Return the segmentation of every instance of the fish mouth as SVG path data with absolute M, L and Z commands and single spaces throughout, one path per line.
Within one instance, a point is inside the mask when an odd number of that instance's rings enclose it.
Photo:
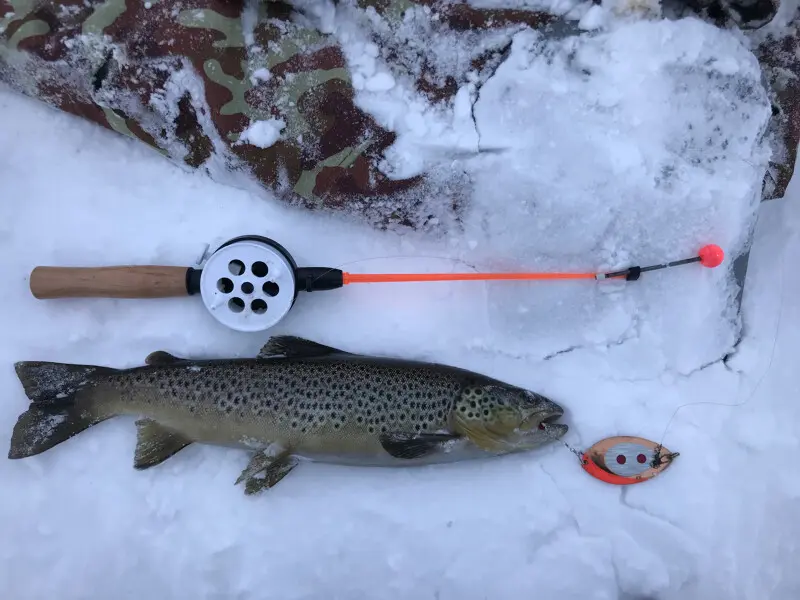
M 563 408 L 554 402 L 548 401 L 546 406 L 532 415 L 528 420 L 532 430 L 544 433 L 553 438 L 558 439 L 562 437 L 567 433 L 569 428 L 567 424 L 557 422 L 564 414 Z
M 564 414 L 564 409 L 557 404 L 551 401 L 546 401 L 544 406 L 539 409 L 529 418 L 529 422 L 538 423 L 539 429 L 543 429 L 547 425 L 554 425 Z

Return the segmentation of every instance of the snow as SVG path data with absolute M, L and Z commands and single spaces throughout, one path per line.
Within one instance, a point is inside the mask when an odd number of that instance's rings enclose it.
M 251 121 L 250 125 L 243 131 L 239 138 L 238 143 L 248 143 L 261 148 L 267 148 L 273 145 L 280 139 L 281 131 L 286 127 L 286 123 L 281 119 L 273 119 L 263 120 Z
M 743 304 L 743 340 L 724 364 L 739 334 L 730 265 L 752 227 L 765 156 L 753 140 L 765 119 L 756 66 L 734 37 L 689 20 L 678 23 L 629 23 L 578 42 L 553 42 L 536 54 L 537 38 L 517 33 L 507 61 L 483 88 L 475 109 L 481 145 L 511 147 L 515 153 L 470 162 L 477 190 L 464 230 L 441 238 L 375 231 L 330 215 L 298 211 L 171 164 L 143 145 L 0 88 L 0 175 L 6 200 L 0 207 L 2 261 L 0 379 L 4 394 L 0 424 L 6 440 L 27 402 L 12 367 L 15 360 L 46 360 L 125 367 L 138 365 L 155 349 L 186 357 L 254 356 L 269 335 L 234 332 L 215 322 L 198 299 L 37 301 L 29 293 L 27 277 L 35 265 L 194 264 L 206 247 L 250 232 L 278 239 L 301 265 L 335 266 L 356 272 L 611 268 L 685 257 L 710 240 L 728 250 L 727 268 L 710 270 L 694 265 L 643 275 L 639 282 L 512 284 L 451 283 L 366 285 L 302 297 L 273 333 L 298 335 L 355 352 L 432 360 L 463 366 L 544 393 L 567 408 L 568 443 L 582 449 L 611 434 L 642 435 L 682 454 L 667 472 L 650 482 L 621 489 L 590 478 L 562 444 L 525 456 L 404 470 L 304 464 L 271 491 L 251 498 L 232 484 L 249 458 L 240 450 L 194 445 L 154 469 L 138 472 L 131 468 L 135 436 L 132 418 L 112 419 L 35 458 L 0 462 L 1 589 L 14 598 L 300 598 L 350 598 L 789 599 L 799 595 L 800 478 L 795 477 L 800 409 L 794 350 L 798 343 L 800 277 L 791 260 L 800 250 L 800 184 L 795 180 L 786 198 L 760 205 Z M 414 99 L 418 120 L 398 119 L 397 103 L 411 92 L 398 81 L 386 92 L 363 90 L 363 99 L 401 132 L 396 155 L 414 151 L 427 135 L 460 149 L 459 135 L 444 136 L 457 107 L 438 112 Z
M 250 78 L 252 85 L 256 86 L 258 81 L 263 81 L 265 82 L 270 80 L 272 76 L 270 71 L 265 68 L 260 68 L 255 70 Z

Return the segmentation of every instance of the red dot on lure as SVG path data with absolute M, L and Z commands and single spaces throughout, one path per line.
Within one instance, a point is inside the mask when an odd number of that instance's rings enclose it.
M 582 467 L 587 473 L 604 482 L 616 485 L 628 485 L 642 482 L 653 478 L 665 470 L 678 455 L 655 443 L 640 437 L 624 436 L 615 436 L 598 441 L 582 455 Z
M 709 268 L 714 268 L 720 265 L 724 260 L 724 251 L 720 246 L 713 244 L 702 246 L 698 254 L 702 265 Z

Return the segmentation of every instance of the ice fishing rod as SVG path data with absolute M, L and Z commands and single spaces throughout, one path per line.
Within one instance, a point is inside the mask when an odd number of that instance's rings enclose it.
M 210 314 L 221 323 L 235 330 L 251 332 L 267 330 L 277 324 L 291 309 L 300 291 L 311 292 L 337 289 L 347 285 L 362 284 L 416 282 L 524 280 L 534 281 L 608 279 L 638 280 L 642 273 L 696 263 L 709 268 L 718 267 L 724 260 L 724 251 L 717 245 L 704 245 L 695 257 L 643 267 L 636 266 L 613 272 L 560 273 L 554 272 L 482 273 L 353 274 L 335 268 L 319 267 L 298 267 L 289 251 L 273 240 L 262 236 L 247 235 L 234 238 L 224 243 L 208 256 L 201 268 L 177 266 L 153 266 L 64 267 L 38 266 L 31 272 L 29 285 L 33 296 L 39 299 L 90 297 L 119 298 L 160 298 L 199 295 Z

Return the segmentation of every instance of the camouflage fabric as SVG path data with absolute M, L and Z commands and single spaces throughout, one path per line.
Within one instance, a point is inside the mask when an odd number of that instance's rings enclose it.
M 797 151 L 800 140 L 800 50 L 800 26 L 796 23 L 789 31 L 780 36 L 769 35 L 757 46 L 756 54 L 770 84 L 773 107 L 773 118 L 769 133 L 771 137 L 773 156 L 764 182 L 763 199 L 782 198 L 794 172 Z
M 17 90 L 152 146 L 164 155 L 192 167 L 223 168 L 226 172 L 244 170 L 285 200 L 314 208 L 350 208 L 385 226 L 389 221 L 418 227 L 433 215 L 422 206 L 432 174 L 405 179 L 390 179 L 378 169 L 384 151 L 396 137 L 354 104 L 354 93 L 344 55 L 333 38 L 313 28 L 297 25 L 295 8 L 280 2 L 245 2 L 241 0 L 152 0 L 144 3 L 121 0 L 0 0 L 0 78 Z M 442 25 L 459 31 L 485 27 L 488 20 L 540 23 L 539 14 L 514 11 L 479 11 L 456 6 L 442 9 Z M 270 119 L 283 123 L 282 139 L 266 149 L 238 139 L 252 121 Z M 435 182 L 436 202 L 458 211 L 458 174 L 445 174 Z M 441 91 L 424 76 L 419 85 L 441 99 L 450 93 L 455 74 L 450 73 Z M 401 5 L 373 3 L 369 6 L 382 12 L 398 9 Z
M 285 201 L 310 208 L 353 211 L 377 225 L 434 226 L 447 216 L 457 219 L 469 192 L 469 176 L 443 166 L 409 178 L 391 178 L 381 170 L 384 153 L 396 136 L 356 105 L 354 84 L 342 49 L 335 38 L 318 29 L 300 9 L 281 2 L 245 0 L 0 0 L 0 79 L 21 92 L 151 146 L 166 157 L 194 168 L 204 168 L 214 177 L 243 172 Z M 336 8 L 353 12 L 397 77 L 409 78 L 431 103 L 449 102 L 470 76 L 480 84 L 490 77 L 510 47 L 511 35 L 522 28 L 547 29 L 547 35 L 559 35 L 573 27 L 551 15 L 530 10 L 489 10 L 450 0 L 340 0 Z M 773 167 L 765 195 L 781 195 L 791 175 L 798 136 L 797 56 L 790 51 L 776 53 L 772 49 L 788 48 L 797 38 L 769 40 L 759 47 L 759 57 L 770 69 L 777 114 L 772 137 L 785 145 Z M 280 127 L 281 139 L 265 147 L 241 136 L 254 121 L 270 121 Z M 707 12 L 712 2 L 697 0 Z M 440 52 L 445 46 L 458 52 Z

